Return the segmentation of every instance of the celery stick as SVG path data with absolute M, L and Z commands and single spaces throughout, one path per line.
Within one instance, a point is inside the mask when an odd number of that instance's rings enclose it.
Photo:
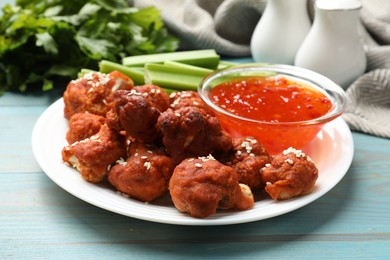
M 161 64 L 156 64 L 152 63 L 145 65 L 145 83 L 157 85 L 163 88 L 167 88 L 181 90 L 192 90 L 196 91 L 199 84 L 202 79 L 205 75 L 204 72 L 194 71 L 190 70 L 187 68 L 177 68 L 168 66 Z
M 219 63 L 217 68 L 219 69 L 223 69 L 228 67 L 232 67 L 233 66 L 238 65 L 238 63 L 230 62 L 226 61 L 222 61 L 222 59 Z
M 103 60 L 99 62 L 99 66 L 100 72 L 105 73 L 109 73 L 115 70 L 120 72 L 126 75 L 132 79 L 135 85 L 143 85 L 144 83 L 144 68 L 140 67 L 128 67 L 121 64 L 120 64 L 105 60 Z
M 164 62 L 164 65 L 169 67 L 178 68 L 188 69 L 189 72 L 198 72 L 203 74 L 206 75 L 214 71 L 214 70 L 201 67 L 187 64 L 179 62 L 169 60 Z
M 126 66 L 143 66 L 148 63 L 162 63 L 167 60 L 175 61 L 206 68 L 215 69 L 218 65 L 220 60 L 220 56 L 212 49 L 205 50 L 185 51 L 180 52 L 166 53 L 153 54 L 145 55 L 141 55 L 125 57 L 122 60 L 122 64 Z
M 173 92 L 179 91 L 177 89 L 163 88 L 163 89 L 167 94 L 171 94 Z

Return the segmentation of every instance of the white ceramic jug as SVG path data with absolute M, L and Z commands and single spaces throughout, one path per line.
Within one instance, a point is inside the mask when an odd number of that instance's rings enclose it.
M 315 16 L 313 24 L 309 33 L 299 49 L 295 59 L 295 65 L 301 67 L 313 70 L 331 79 L 345 89 L 360 75 L 366 70 L 366 58 L 365 54 L 358 30 L 360 10 L 362 6 L 361 0 L 317 0 L 315 6 Z
M 253 59 L 258 62 L 273 63 L 288 64 L 292 65 L 297 51 L 310 29 L 311 24 L 307 8 L 307 0 L 268 0 L 266 7 L 253 33 L 251 40 L 251 51 Z

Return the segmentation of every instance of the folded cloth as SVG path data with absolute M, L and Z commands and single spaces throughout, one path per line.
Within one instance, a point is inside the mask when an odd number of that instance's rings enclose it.
M 212 48 L 225 57 L 250 57 L 250 42 L 251 36 L 265 8 L 267 0 L 130 0 L 130 4 L 136 7 L 141 8 L 153 5 L 161 10 L 161 16 L 169 30 L 181 40 L 180 50 L 192 49 L 203 49 Z M 352 130 L 358 131 L 383 137 L 390 138 L 390 0 L 362 0 L 363 6 L 361 13 L 361 33 L 367 56 L 367 68 L 365 73 L 360 77 L 346 90 L 347 98 L 347 109 L 343 116 Z M 313 7 L 315 0 L 308 0 L 308 10 L 311 18 L 313 18 Z
M 152 5 L 161 10 L 161 16 L 167 28 L 175 35 L 179 38 L 181 42 L 180 49 L 214 49 L 220 54 L 225 56 L 238 57 L 250 56 L 250 39 L 255 27 L 258 22 L 265 7 L 266 0 L 134 0 L 129 2 L 136 7 L 141 8 Z
M 347 90 L 347 109 L 343 116 L 352 130 L 360 131 L 366 133 L 383 137 L 390 138 L 390 1 L 386 0 L 374 0 L 376 1 L 363 0 L 363 7 L 361 11 L 361 18 L 363 26 L 365 30 L 363 34 L 367 60 L 367 64 L 366 73 L 357 79 Z
M 390 138 L 390 69 L 376 69 L 365 74 L 356 80 L 347 90 L 347 95 L 348 99 L 346 112 L 343 114 L 343 118 L 347 121 L 351 129 L 383 137 Z

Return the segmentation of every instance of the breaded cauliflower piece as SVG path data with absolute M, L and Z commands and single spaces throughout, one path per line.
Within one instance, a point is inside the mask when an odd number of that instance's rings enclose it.
M 301 151 L 290 147 L 281 153 L 274 156 L 270 164 L 267 164 L 262 170 L 261 176 L 262 180 L 266 185 L 265 190 L 273 200 L 283 200 L 306 194 L 311 192 L 318 177 L 318 170 L 311 158 Z
M 103 125 L 98 133 L 88 138 L 71 144 L 63 148 L 62 153 L 62 157 L 63 161 L 69 164 L 78 170 L 83 178 L 87 181 L 95 183 L 101 182 L 106 177 L 108 170 L 117 160 L 126 156 L 126 142 L 124 137 L 111 129 L 107 125 Z
M 177 92 L 172 92 L 169 97 L 170 97 L 170 107 L 175 110 L 185 107 L 195 107 L 206 110 L 208 113 L 212 113 L 208 107 L 203 101 L 197 92 L 193 91 L 179 91 Z
M 134 84 L 130 78 L 123 74 L 117 71 L 114 71 L 109 74 L 105 74 L 97 72 L 91 72 L 76 80 L 72 80 L 68 85 L 63 95 L 64 105 L 64 114 L 65 118 L 70 119 L 70 117 L 76 113 L 86 111 L 90 113 L 102 116 L 105 116 L 109 109 L 109 105 L 112 101 L 113 93 L 120 89 L 131 89 Z
M 148 143 L 152 143 L 160 137 L 159 133 L 156 128 L 156 125 L 159 115 L 169 107 L 169 96 L 159 87 L 151 85 L 146 85 L 139 87 L 135 87 L 131 90 L 117 91 L 114 96 L 114 101 L 112 105 L 112 109 L 107 113 L 107 121 L 108 126 L 117 131 L 125 130 L 128 135 L 133 137 L 138 140 Z
M 222 128 L 218 119 L 215 117 L 209 114 L 204 110 L 194 107 L 184 107 L 176 110 L 169 109 L 160 115 L 157 124 L 158 129 L 162 132 L 163 138 L 162 140 L 168 154 L 172 156 L 176 165 L 184 159 L 190 157 L 206 156 L 216 151 L 228 151 L 232 146 L 232 142 L 231 138 Z
M 271 157 L 265 147 L 258 141 L 252 137 L 243 137 L 239 138 L 233 138 L 233 147 L 226 156 L 222 160 L 223 163 L 230 166 L 238 173 L 239 177 L 239 182 L 248 185 L 252 189 L 262 189 L 264 185 L 261 179 L 261 170 L 265 165 L 271 161 Z
M 136 141 L 132 141 L 129 146 L 129 158 L 126 160 L 118 160 L 116 165 L 111 168 L 108 175 L 108 180 L 118 191 L 131 197 L 146 202 L 152 201 L 164 195 L 168 190 L 168 184 L 174 168 L 171 158 L 167 156 L 164 152 L 151 145 L 145 144 Z
M 105 122 L 105 117 L 104 117 L 86 112 L 80 112 L 80 113 L 73 114 L 69 120 L 69 128 L 66 134 L 66 138 L 69 144 L 71 144 L 77 141 L 80 141 L 90 137 L 100 131 L 100 129 Z
M 237 173 L 231 167 L 227 166 L 208 156 L 209 157 L 191 158 L 183 161 L 175 168 L 169 183 L 169 190 L 175 206 L 179 211 L 187 213 L 194 217 L 201 218 L 205 218 L 216 213 L 217 209 L 223 209 L 246 210 L 252 208 L 254 204 L 254 199 L 251 191 L 249 187 L 243 184 L 239 185 Z

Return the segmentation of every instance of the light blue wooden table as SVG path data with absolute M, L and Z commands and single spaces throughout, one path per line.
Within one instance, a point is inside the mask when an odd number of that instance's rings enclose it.
M 180 226 L 154 223 L 123 216 L 93 206 L 69 194 L 54 183 L 44 174 L 35 160 L 31 148 L 31 135 L 34 124 L 43 111 L 61 95 L 50 95 L 26 96 L 8 93 L 0 98 L 0 233 L 0 259 L 202 259 L 310 259 L 329 258 L 370 259 L 390 259 L 390 140 L 354 132 L 355 154 L 351 167 L 339 184 L 321 198 L 302 208 L 284 215 L 265 220 L 244 224 L 225 226 Z

